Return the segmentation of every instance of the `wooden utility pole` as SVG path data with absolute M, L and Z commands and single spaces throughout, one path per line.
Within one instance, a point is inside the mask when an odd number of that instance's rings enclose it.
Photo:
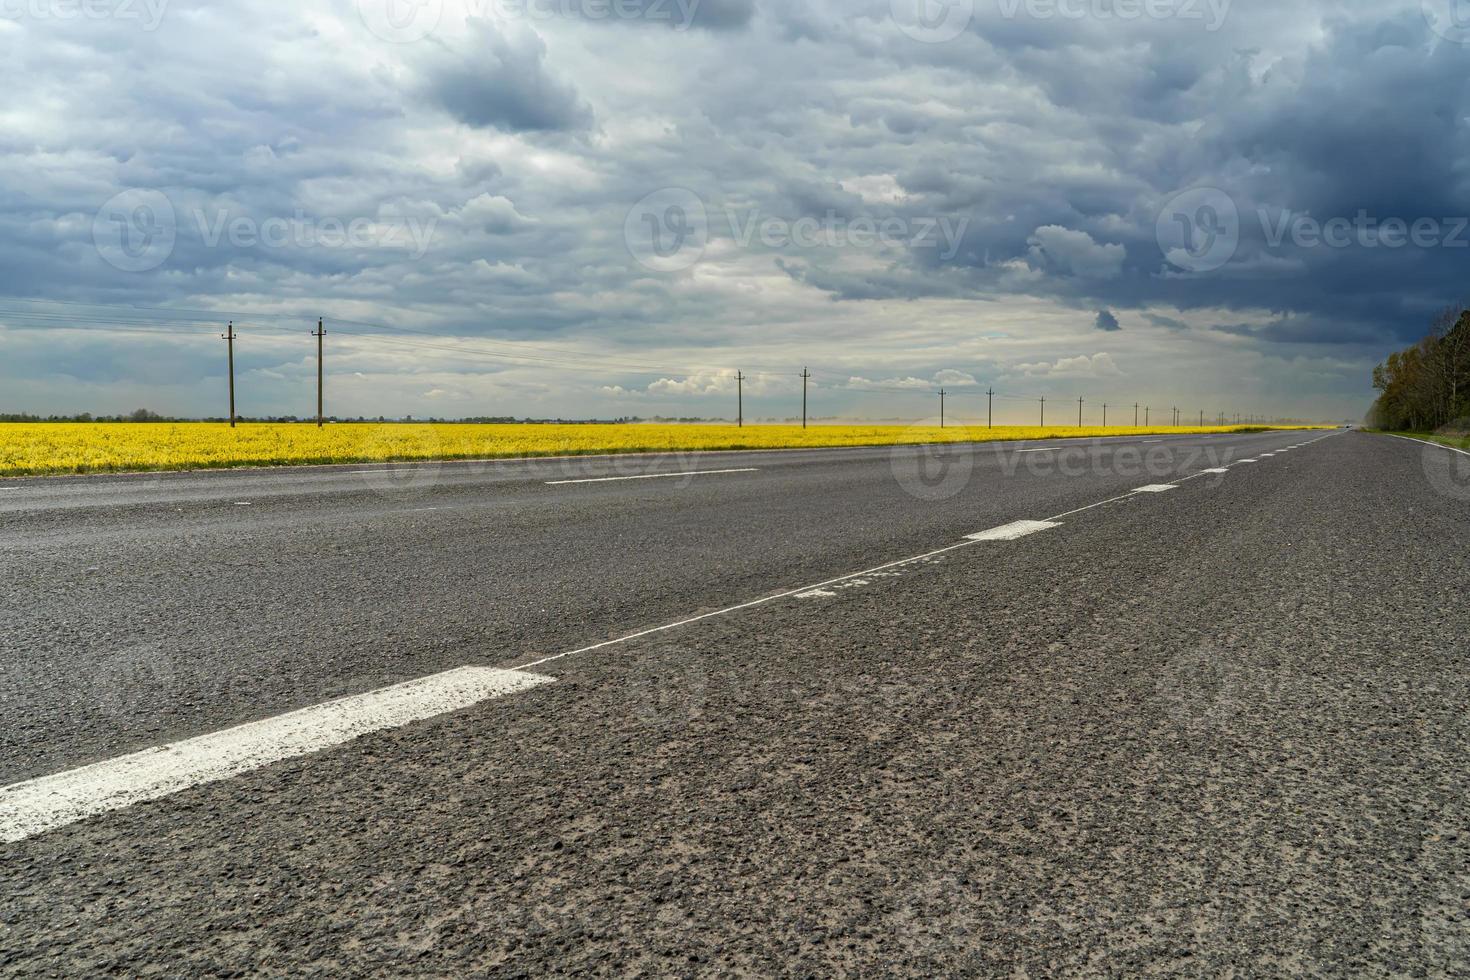
M 994 393 L 992 388 L 987 389 L 987 428 L 993 428 L 993 399 Z
M 1081 428 L 1083 424 L 1083 405 L 1084 401 L 1082 397 L 1079 397 L 1078 402 L 1079 407 L 1078 422 L 1078 427 Z
M 1135 428 L 1139 427 L 1139 420 L 1138 416 L 1139 410 L 1139 404 L 1135 402 L 1135 422 L 1134 426 Z
M 1102 408 L 1102 427 L 1105 428 L 1107 427 L 1107 409 L 1108 407 L 1106 403 L 1103 403 Z
M 811 375 L 808 369 L 804 368 L 801 376 L 803 381 L 802 406 L 802 425 L 803 429 L 807 429 L 807 412 L 808 394 L 807 396 L 808 383 Z
M 313 335 L 317 340 L 318 366 L 317 407 L 317 420 L 318 428 L 322 428 L 324 424 L 324 394 L 323 339 L 325 335 L 323 320 L 319 318 L 317 330 Z
M 235 389 L 234 374 L 233 345 L 236 335 L 233 330 L 232 320 L 228 325 L 226 334 L 221 337 L 227 340 L 228 362 L 229 415 L 230 427 L 236 427 Z
M 737 371 L 737 427 L 743 428 L 743 383 L 744 377 L 742 371 Z
M 945 400 L 946 392 L 942 387 L 939 392 L 940 404 L 940 427 L 945 428 Z
M 1046 398 L 1045 400 L 1044 396 L 1040 398 L 1040 406 L 1041 420 L 1040 424 L 1043 429 L 1045 426 L 1045 416 L 1044 411 Z

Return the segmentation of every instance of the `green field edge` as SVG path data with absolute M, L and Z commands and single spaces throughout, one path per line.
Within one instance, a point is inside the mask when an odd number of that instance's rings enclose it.
M 381 455 L 355 455 L 343 454 L 288 459 L 262 458 L 161 465 L 120 464 L 83 467 L 0 467 L 0 478 L 12 478 L 169 473 L 247 469 L 275 469 L 397 463 L 496 461 L 690 453 L 720 453 L 806 451 L 839 448 L 873 448 L 999 442 L 1037 442 L 1064 439 L 1115 439 L 1149 435 L 1240 434 L 1318 429 L 1323 426 L 1274 426 L 1246 425 L 1221 427 L 1142 427 L 1107 435 L 1075 436 L 1064 430 L 1023 439 L 999 435 L 990 439 L 968 435 L 962 438 L 879 441 L 838 441 L 802 446 L 754 445 L 736 442 L 702 446 L 633 446 L 533 451 L 450 453 L 420 453 Z

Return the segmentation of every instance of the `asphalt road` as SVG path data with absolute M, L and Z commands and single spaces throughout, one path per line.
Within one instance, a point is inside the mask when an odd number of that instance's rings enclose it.
M 1364 434 L 1279 433 L 939 450 L 853 450 L 408 467 L 11 481 L 0 492 L 0 585 L 7 627 L 0 641 L 0 787 L 464 666 L 518 667 L 547 683 L 0 845 L 0 971 L 17 974 L 268 973 L 1031 974 L 1443 975 L 1470 970 L 1469 738 L 1470 470 L 1450 451 Z M 1016 540 L 967 541 L 964 536 L 1024 520 L 1054 523 Z

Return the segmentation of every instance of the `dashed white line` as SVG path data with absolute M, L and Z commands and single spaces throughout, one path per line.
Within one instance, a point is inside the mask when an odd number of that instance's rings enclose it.
M 611 477 L 580 479 L 556 481 L 547 481 L 545 485 L 554 486 L 639 480 L 657 479 L 759 472 L 759 468 L 743 468 L 739 469 L 708 470 L 704 471 L 690 471 Z
M 1134 493 L 1161 493 L 1178 489 L 1175 485 L 1169 484 L 1156 484 L 1154 485 L 1148 485 L 1141 487 L 1135 489 Z
M 1211 468 L 1198 471 L 1202 474 L 1224 474 L 1228 473 L 1228 468 Z
M 535 686 L 554 682 L 554 678 L 526 672 L 532 668 L 803 594 L 813 594 L 947 554 L 985 541 L 1010 540 L 1057 526 L 1063 518 L 1127 499 L 1139 492 L 1159 492 L 1176 489 L 1175 485 L 1151 485 L 1041 521 L 1019 521 L 973 535 L 958 543 L 923 554 L 706 613 L 505 669 L 468 667 L 133 754 L 0 789 L 0 841 L 13 842 L 97 815 L 267 766 L 272 763 L 330 748 L 365 734 L 401 726 Z M 751 468 L 560 482 L 569 483 L 758 471 Z
M 1011 541 L 1059 526 L 1058 522 L 1046 521 L 1021 520 L 966 536 L 967 541 Z
M 482 667 L 465 667 L 360 695 L 343 698 L 290 713 L 158 747 L 0 789 L 0 841 L 14 842 L 97 815 L 168 796 L 201 784 L 215 782 L 278 762 L 336 746 L 368 733 L 395 728 L 555 681 L 545 676 Z
M 1242 459 L 1235 461 L 1239 464 L 1253 464 L 1259 461 L 1256 459 Z

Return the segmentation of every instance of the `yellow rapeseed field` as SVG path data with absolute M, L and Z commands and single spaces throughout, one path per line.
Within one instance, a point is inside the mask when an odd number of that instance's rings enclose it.
M 233 430 L 225 423 L 0 423 L 0 476 L 446 459 L 479 459 L 672 451 L 703 451 L 1034 439 L 1174 433 L 1214 433 L 1261 427 L 1161 427 L 1139 428 L 1019 427 L 815 425 L 808 429 L 787 425 L 752 425 L 741 429 L 731 425 L 623 424 L 611 425 L 494 425 L 438 423 L 360 423 L 331 425 L 243 423 Z

